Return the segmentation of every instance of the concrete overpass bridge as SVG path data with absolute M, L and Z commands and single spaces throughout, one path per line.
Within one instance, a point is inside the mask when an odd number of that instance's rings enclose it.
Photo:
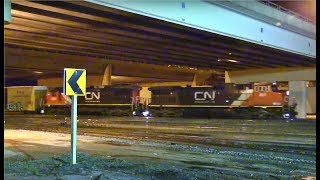
M 5 26 L 5 42 L 6 68 L 10 69 L 33 68 L 45 71 L 47 68 L 49 75 L 61 70 L 61 66 L 79 66 L 88 68 L 88 73 L 97 75 L 105 72 L 106 65 L 116 61 L 144 63 L 170 67 L 183 66 L 198 69 L 221 71 L 227 71 L 262 68 L 301 67 L 314 67 L 316 62 L 315 37 L 315 25 L 305 20 L 256 1 L 249 2 L 216 1 L 212 2 L 206 1 L 113 1 L 109 0 L 71 1 L 34 1 L 12 0 L 11 5 L 11 24 Z M 118 71 L 116 75 L 125 75 Z M 60 57 L 67 54 L 68 58 Z

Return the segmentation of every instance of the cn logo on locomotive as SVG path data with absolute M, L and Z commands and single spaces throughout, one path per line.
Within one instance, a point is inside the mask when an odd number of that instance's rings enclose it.
M 194 99 L 197 101 L 213 100 L 215 99 L 215 90 L 214 92 L 213 90 L 211 95 L 208 91 L 196 91 L 194 94 Z
M 90 101 L 95 100 L 93 99 L 97 100 L 100 100 L 100 92 L 86 92 L 85 96 L 85 100 Z

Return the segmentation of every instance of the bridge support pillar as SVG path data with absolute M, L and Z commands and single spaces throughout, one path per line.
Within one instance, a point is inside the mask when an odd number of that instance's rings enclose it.
M 307 90 L 306 85 L 306 81 L 289 81 L 289 104 L 290 104 L 294 103 L 294 101 L 297 103 L 296 110 L 298 114 L 297 113 L 297 118 L 305 119 L 307 114 L 306 113 L 306 92 Z
M 105 69 L 102 82 L 102 85 L 111 85 L 111 78 L 112 66 L 110 63 Z
M 194 76 L 192 84 L 192 86 L 198 86 L 205 85 L 206 81 L 211 75 L 211 73 L 195 73 Z

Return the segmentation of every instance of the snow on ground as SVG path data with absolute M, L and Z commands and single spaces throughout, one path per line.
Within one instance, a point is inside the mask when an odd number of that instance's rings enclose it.
M 20 154 L 20 156 L 24 154 L 20 152 L 16 152 L 6 149 L 5 147 L 4 156 L 5 158 L 14 157 L 15 156 L 19 156 Z
M 4 132 L 4 138 L 7 139 L 23 140 L 23 142 L 28 143 L 33 143 L 49 145 L 53 146 L 66 147 L 70 146 L 70 142 L 71 136 L 70 134 L 58 133 L 40 131 L 22 130 L 18 130 L 6 129 Z M 82 143 L 103 142 L 109 141 L 110 142 L 114 142 L 126 144 L 133 144 L 133 141 L 124 139 L 115 138 L 97 137 L 91 136 L 77 135 L 77 140 Z M 10 144 L 5 145 L 10 147 Z
M 259 152 L 211 147 L 207 147 L 177 144 L 172 145 L 159 142 L 124 139 L 78 135 L 78 144 L 77 165 L 71 165 L 70 160 L 70 134 L 57 133 L 25 130 L 16 130 L 6 129 L 4 132 L 5 156 L 5 179 L 40 179 L 46 177 L 49 179 L 90 179 L 94 178 L 101 179 L 151 179 L 164 179 L 237 179 L 237 176 L 244 179 L 251 178 L 262 179 L 275 178 L 287 178 L 299 175 L 315 174 L 315 162 L 314 158 L 295 157 L 287 155 L 284 157 L 280 154 L 275 153 Z M 27 160 L 19 157 L 21 156 L 28 157 Z M 293 168 L 299 169 L 293 172 Z
M 71 136 L 70 134 L 56 133 L 39 131 L 21 130 L 5 130 L 4 133 L 4 138 L 7 139 L 23 140 L 26 143 L 33 143 L 50 145 L 55 146 L 65 147 L 70 146 L 70 140 Z M 88 142 L 97 140 L 98 138 L 87 136 L 79 136 L 78 134 L 78 140 Z M 6 145 L 9 146 L 11 145 Z

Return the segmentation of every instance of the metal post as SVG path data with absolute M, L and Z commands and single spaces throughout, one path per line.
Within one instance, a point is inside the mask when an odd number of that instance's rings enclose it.
M 72 97 L 71 112 L 71 148 L 72 160 L 72 164 L 76 164 L 76 151 L 77 133 L 77 95 L 73 95 Z

